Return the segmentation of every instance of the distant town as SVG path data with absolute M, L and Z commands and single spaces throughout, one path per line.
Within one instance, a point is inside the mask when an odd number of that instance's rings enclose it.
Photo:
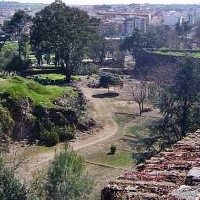
M 189 25 L 193 25 L 200 21 L 200 4 L 196 5 L 164 5 L 142 4 L 130 4 L 128 5 L 87 5 L 73 6 L 86 11 L 91 17 L 97 18 L 101 20 L 100 28 L 100 32 L 106 37 L 112 38 L 122 38 L 132 34 L 133 30 L 137 29 L 139 30 L 146 31 L 150 25 L 157 26 L 165 26 L 174 27 L 178 22 L 180 25 L 186 21 Z M 18 10 L 21 9 L 27 12 L 30 16 L 34 16 L 35 13 L 39 11 L 46 6 L 46 4 L 9 2 L 2 1 L 0 4 L 0 27 L 5 20 L 9 20 L 14 13 Z

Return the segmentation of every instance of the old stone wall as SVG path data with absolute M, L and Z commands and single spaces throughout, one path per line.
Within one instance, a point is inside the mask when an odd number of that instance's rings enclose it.
M 164 199 L 171 200 L 182 200 L 199 199 L 200 195 L 200 129 L 194 133 L 188 134 L 183 140 L 178 142 L 171 147 L 162 152 L 141 164 L 137 166 L 137 170 L 127 172 L 118 178 L 116 181 L 109 183 L 109 185 L 103 188 L 102 193 L 102 200 L 111 200 L 126 199 L 133 200 L 137 199 L 154 200 Z

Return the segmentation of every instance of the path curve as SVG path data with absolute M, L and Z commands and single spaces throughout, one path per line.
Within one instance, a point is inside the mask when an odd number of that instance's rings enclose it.
M 73 150 L 77 150 L 94 145 L 103 141 L 107 140 L 112 136 L 116 134 L 118 130 L 118 126 L 114 120 L 112 116 L 112 113 L 109 107 L 109 106 L 103 98 L 93 98 L 92 95 L 95 94 L 105 92 L 105 88 L 104 90 L 100 89 L 92 89 L 85 86 L 80 88 L 88 101 L 90 108 L 91 106 L 93 111 L 91 111 L 92 118 L 102 125 L 102 127 L 98 132 L 98 133 L 84 140 L 77 141 L 73 144 L 72 145 Z
M 94 94 L 101 93 L 105 93 L 105 88 L 104 90 L 100 89 L 93 89 L 79 84 L 79 88 L 83 93 L 88 101 L 89 106 L 91 111 L 91 117 L 99 124 L 100 122 L 101 127 L 94 135 L 90 136 L 86 139 L 79 140 L 75 140 L 75 141 L 70 143 L 70 145 L 74 151 L 79 150 L 88 148 L 92 146 L 107 140 L 116 134 L 118 130 L 118 126 L 114 120 L 112 116 L 112 114 L 111 110 L 105 100 L 106 99 L 100 98 L 93 98 L 92 95 Z M 19 168 L 18 175 L 23 181 L 25 184 L 29 184 L 32 179 L 34 174 L 48 166 L 51 160 L 54 158 L 56 149 L 55 151 L 45 152 L 39 153 L 28 159 L 29 160 L 25 163 L 24 163 L 22 168 L 23 169 Z M 95 148 L 94 146 L 93 149 Z

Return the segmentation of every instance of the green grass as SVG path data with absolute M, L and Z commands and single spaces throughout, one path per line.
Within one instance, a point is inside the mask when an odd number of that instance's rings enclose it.
M 115 154 L 111 155 L 105 154 L 99 155 L 95 160 L 91 160 L 98 163 L 103 163 L 105 165 L 110 165 L 116 167 L 124 167 L 128 165 L 132 164 L 133 160 L 132 160 L 130 152 L 124 151 L 123 151 L 116 149 L 116 150 Z
M 122 118 L 118 118 L 117 117 L 116 122 L 118 125 L 122 125 L 126 123 L 127 121 L 127 119 L 125 118 L 120 117 Z
M 65 75 L 57 74 L 42 74 L 44 75 L 40 75 L 39 78 L 42 79 L 56 80 L 61 80 L 65 79 Z
M 129 127 L 127 131 L 129 133 L 136 133 L 142 131 L 142 127 L 139 125 L 136 125 Z
M 65 75 L 59 74 L 41 74 L 43 75 L 39 75 L 39 79 L 44 79 L 53 80 L 51 81 L 56 80 L 64 80 L 65 79 Z M 74 81 L 80 81 L 81 80 L 80 76 L 76 75 L 72 75 L 74 76 L 71 76 L 71 80 Z
M 81 80 L 80 76 L 76 75 L 72 75 L 74 76 L 71 76 L 71 80 L 74 81 L 80 81 Z
M 31 63 L 36 63 L 37 62 L 37 58 L 36 60 L 35 55 L 31 54 L 27 57 L 33 62 Z
M 165 55 L 178 56 L 189 56 L 195 58 L 200 58 L 200 52 L 188 52 L 187 50 L 185 51 L 177 51 L 163 50 L 155 50 L 157 51 L 153 51 L 153 53 Z
M 68 87 L 48 86 L 44 86 L 36 82 L 20 77 L 9 77 L 5 79 L 0 79 L 0 92 L 1 94 L 5 92 L 10 93 L 11 97 L 19 101 L 23 98 L 28 97 L 32 100 L 35 105 L 41 105 L 47 107 L 55 107 L 55 105 L 51 101 L 63 94 L 70 93 L 70 95 L 77 95 L 77 94 L 73 89 L 72 87 Z

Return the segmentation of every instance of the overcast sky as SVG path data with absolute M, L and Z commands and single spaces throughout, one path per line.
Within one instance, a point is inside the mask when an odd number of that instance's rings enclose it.
M 123 4 L 142 3 L 159 4 L 200 4 L 200 1 L 198 0 L 189 0 L 191 1 L 185 0 L 62 0 L 68 5 L 94 5 L 111 4 Z M 18 0 L 18 1 L 23 3 L 27 2 L 34 3 L 47 3 L 49 4 L 53 2 L 55 0 Z

